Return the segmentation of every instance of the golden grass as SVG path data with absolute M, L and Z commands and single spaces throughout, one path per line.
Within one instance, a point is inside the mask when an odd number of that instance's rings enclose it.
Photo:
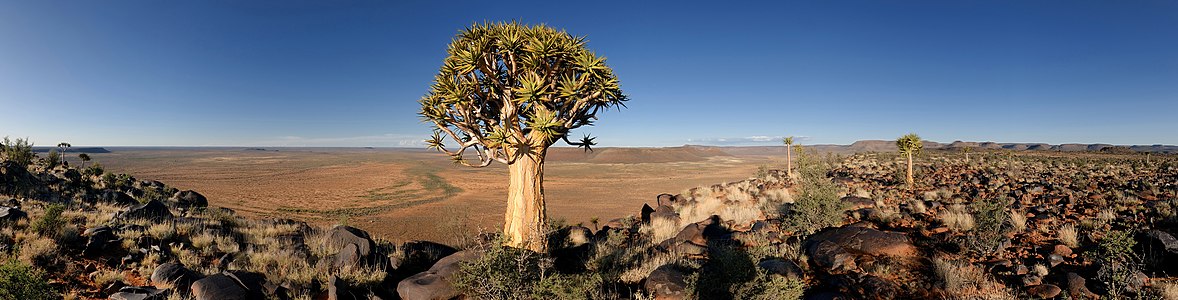
M 934 271 L 948 295 L 945 296 L 950 299 L 1015 299 L 1014 295 L 1003 285 L 992 278 L 980 268 L 968 263 L 961 263 L 939 258 L 933 258 Z
M 1078 232 L 1073 224 L 1065 224 L 1058 229 L 1057 234 L 1057 239 L 1063 244 L 1069 247 L 1074 248 L 1078 248 L 1080 245 L 1078 237 Z
M 1026 230 L 1027 217 L 1024 212 L 1018 211 L 1014 211 L 1010 213 L 1010 218 L 1011 224 L 1016 232 L 1022 232 Z
M 941 213 L 941 219 L 944 224 L 955 231 L 962 232 L 972 230 L 975 226 L 975 220 L 973 215 L 967 212 L 963 211 L 948 210 Z

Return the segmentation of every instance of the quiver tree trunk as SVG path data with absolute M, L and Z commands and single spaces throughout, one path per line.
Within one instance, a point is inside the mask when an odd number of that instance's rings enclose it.
M 912 155 L 911 153 L 907 153 L 907 163 L 906 182 L 909 188 L 909 189 L 913 189 L 914 180 L 913 175 L 913 170 Z
M 546 149 L 542 149 L 533 153 L 523 154 L 508 166 L 510 177 L 508 188 L 508 195 L 507 210 L 505 215 L 504 234 L 507 239 L 507 245 L 512 247 L 526 249 L 543 253 L 546 247 L 545 227 L 547 223 L 546 210 L 543 193 L 543 165 Z

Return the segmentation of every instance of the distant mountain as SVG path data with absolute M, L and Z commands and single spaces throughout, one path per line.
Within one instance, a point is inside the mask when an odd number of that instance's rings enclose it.
M 723 156 L 733 156 L 722 148 L 716 147 L 687 145 L 679 147 L 647 148 L 595 148 L 591 151 L 584 151 L 580 148 L 568 147 L 553 147 L 548 150 L 547 157 L 550 161 L 596 163 L 658 163 L 669 162 L 702 161 L 710 157 Z
M 1043 143 L 1008 143 L 986 142 L 972 142 L 956 141 L 948 144 L 930 141 L 923 141 L 924 149 L 959 150 L 967 147 L 977 150 L 1049 151 L 1062 151 L 1066 152 L 1085 151 L 1116 153 L 1142 152 L 1172 154 L 1178 154 L 1178 146 L 1172 145 L 1132 145 L 1128 146 L 1107 144 L 1064 144 L 1054 145 Z M 877 152 L 895 152 L 897 148 L 894 141 L 876 140 L 861 140 L 848 145 L 832 145 L 828 144 L 812 145 L 806 145 L 806 148 L 821 152 L 844 153 Z M 781 146 L 725 147 L 700 146 L 693 147 L 712 147 L 734 155 L 785 155 L 785 147 Z
M 90 154 L 103 153 L 111 153 L 111 151 L 102 147 L 72 147 L 66 149 L 65 153 L 86 153 Z M 39 153 L 46 153 L 52 150 L 61 150 L 56 147 L 34 147 L 32 151 Z

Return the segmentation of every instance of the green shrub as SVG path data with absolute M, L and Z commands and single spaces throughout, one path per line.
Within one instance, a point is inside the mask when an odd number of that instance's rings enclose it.
M 48 153 L 44 161 L 47 167 L 52 168 L 56 167 L 61 165 L 61 156 L 59 152 L 55 149 L 51 149 Z
M 44 214 L 30 225 L 31 230 L 38 233 L 43 236 L 56 238 L 61 229 L 65 225 L 65 221 L 61 217 L 62 212 L 65 210 L 65 206 L 61 204 L 50 204 L 45 209 Z
M 100 163 L 95 162 L 89 166 L 82 170 L 82 174 L 88 176 L 100 176 L 104 174 L 105 170 Z
M 472 261 L 461 263 L 460 269 L 455 275 L 453 282 L 457 288 L 478 299 L 527 299 L 533 292 L 533 286 L 544 278 L 546 273 L 551 271 L 551 263 L 542 263 L 548 260 L 537 253 L 526 250 L 501 246 L 499 242 L 484 246 L 485 250 L 484 255 L 478 259 Z
M 1138 269 L 1137 259 L 1131 249 L 1137 244 L 1133 237 L 1133 231 L 1111 231 L 1100 241 L 1092 259 L 1100 266 L 1097 273 L 1096 279 L 1105 285 L 1111 298 L 1118 299 L 1128 291 Z
M 30 165 L 36 156 L 32 150 L 33 144 L 26 139 L 18 138 L 14 140 L 10 140 L 8 137 L 4 137 L 2 143 L 0 143 L 0 158 L 7 160 L 13 161 L 22 166 L 26 167 Z
M 1006 206 L 1007 198 L 999 198 L 997 199 L 979 200 L 972 203 L 971 208 L 974 212 L 974 226 L 971 234 L 964 237 L 964 245 L 978 253 L 992 253 L 1001 250 L 999 248 L 1004 237 L 1004 233 L 1012 227 L 1005 222 L 1009 218 Z
M 59 297 L 54 290 L 48 283 L 43 272 L 23 263 L 13 260 L 10 260 L 0 265 L 0 299 L 5 300 L 30 299 L 53 299 Z
M 844 218 L 844 213 L 847 208 L 846 204 L 840 200 L 841 188 L 827 177 L 831 169 L 831 163 L 809 154 L 803 154 L 798 157 L 797 168 L 800 180 L 795 203 L 783 205 L 782 210 L 786 229 L 809 234 L 817 231 L 823 228 L 840 225 Z
M 710 248 L 709 259 L 698 272 L 688 276 L 688 292 L 692 293 L 700 299 L 800 299 L 806 288 L 805 283 L 798 279 L 790 279 L 783 276 L 770 274 L 759 268 L 753 260 L 751 255 L 739 247 L 713 243 Z

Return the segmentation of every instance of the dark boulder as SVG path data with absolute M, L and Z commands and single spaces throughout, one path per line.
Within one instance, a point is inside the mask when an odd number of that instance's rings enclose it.
M 17 207 L 0 206 L 0 223 L 6 223 L 15 222 L 19 220 L 28 218 L 28 214 Z
M 446 245 L 427 241 L 408 241 L 401 245 L 400 250 L 403 254 L 402 259 L 397 267 L 397 274 L 407 277 L 427 270 L 434 266 L 441 260 L 457 252 L 457 250 Z
M 1069 272 L 1067 275 L 1068 294 L 1072 297 L 1077 297 L 1081 299 L 1099 299 L 1099 296 L 1089 290 L 1086 284 L 1086 279 L 1079 275 L 1078 274 Z
M 427 270 L 416 274 L 401 281 L 397 284 L 397 293 L 403 300 L 427 300 L 452 299 L 462 296 L 450 281 L 451 276 L 459 271 L 461 263 L 478 259 L 483 253 L 472 250 L 466 250 L 452 254 L 441 259 Z
M 194 191 L 188 190 L 184 190 L 176 193 L 168 200 L 178 207 L 208 207 L 208 202 L 206 197 Z
M 156 200 L 151 200 L 149 202 L 134 206 L 121 214 L 120 217 L 124 219 L 145 219 L 155 221 L 167 220 L 173 218 L 173 214 L 169 210 L 166 205 Z
M 656 299 L 665 300 L 691 299 L 691 296 L 687 292 L 687 276 L 673 265 L 663 265 L 652 271 L 645 281 L 644 289 Z
M 354 292 L 348 284 L 337 276 L 333 275 L 328 280 L 328 300 L 360 300 L 362 298 Z
M 191 287 L 191 294 L 194 300 L 210 300 L 265 299 L 269 296 L 265 293 L 265 280 L 261 275 L 252 273 L 236 271 L 231 271 L 208 276 L 194 282 Z
M 359 267 L 363 264 L 366 257 L 362 255 L 356 244 L 349 243 L 335 255 L 333 266 L 336 269 L 352 267 Z
M 124 205 L 128 206 L 135 205 L 139 204 L 139 202 L 129 195 L 120 191 L 112 189 L 104 189 L 98 196 L 97 201 L 105 203 L 119 205 Z
M 1040 299 L 1049 299 L 1054 298 L 1062 292 L 1061 288 L 1055 285 L 1051 284 L 1044 284 L 1042 285 L 1034 286 L 1027 289 L 1027 293 L 1031 296 Z
M 651 214 L 656 211 L 648 205 L 644 203 L 644 204 L 641 210 L 641 219 L 643 223 L 648 224 L 651 222 Z
M 148 286 L 141 287 L 127 286 L 119 289 L 119 292 L 110 295 L 109 299 L 114 300 L 164 300 L 168 298 L 169 294 L 169 290 L 156 288 Z
M 121 239 L 115 234 L 113 229 L 107 226 L 98 226 L 84 231 L 83 235 L 87 237 L 87 242 L 83 249 L 83 256 L 96 256 L 104 253 L 106 248 L 111 244 L 118 242 Z
M 882 231 L 870 228 L 849 225 L 842 227 L 829 229 L 810 236 L 803 244 L 803 248 L 817 266 L 832 271 L 848 271 L 856 268 L 856 261 L 859 256 L 888 256 L 906 258 L 917 255 L 917 250 L 904 233 Z
M 151 276 L 151 280 L 154 285 L 159 288 L 166 288 L 170 287 L 178 291 L 188 291 L 193 283 L 204 276 L 197 272 L 188 269 L 181 264 L 175 263 L 165 263 L 158 265 Z
M 791 260 L 776 258 L 772 258 L 761 261 L 758 266 L 771 274 L 784 276 L 788 278 L 793 278 L 800 279 L 803 277 L 804 273 L 799 265 Z
M 1143 255 L 1149 261 L 1157 262 L 1147 266 L 1147 270 L 1172 274 L 1178 273 L 1178 240 L 1170 234 L 1166 232 L 1158 230 L 1151 230 L 1137 235 L 1137 245 L 1135 251 Z
M 376 247 L 375 243 L 370 237 L 368 233 L 362 230 L 353 227 L 342 225 L 338 225 L 329 229 L 327 242 L 328 246 L 337 251 L 341 250 L 349 244 L 354 244 L 359 252 L 361 256 L 367 256 L 371 254 Z

